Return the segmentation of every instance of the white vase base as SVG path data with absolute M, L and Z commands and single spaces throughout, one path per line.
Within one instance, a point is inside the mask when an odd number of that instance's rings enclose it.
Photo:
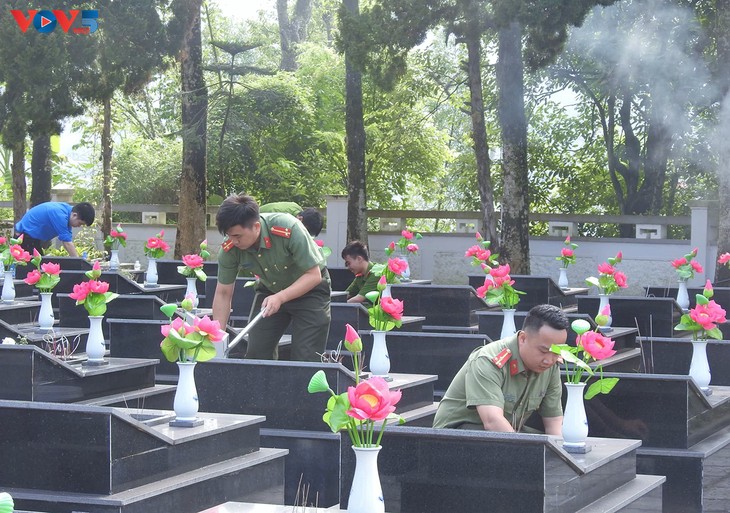
M 599 328 L 598 328 L 601 333 L 609 333 L 613 331 L 613 328 L 609 326 L 599 326 Z
M 54 328 L 53 327 L 49 327 L 45 328 L 45 327 L 36 326 L 36 333 L 42 333 L 44 334 L 53 331 Z
M 169 422 L 169 427 L 180 427 L 189 428 L 196 427 L 200 426 L 204 424 L 204 420 L 200 418 L 196 417 L 191 419 L 183 418 L 177 418 Z
M 158 288 L 161 286 L 158 284 L 150 284 L 146 282 L 143 285 L 144 288 Z
M 87 366 L 97 367 L 100 366 L 109 365 L 110 362 L 108 360 L 100 359 L 99 360 L 87 359 L 86 361 L 82 362 L 82 365 Z
M 10 305 L 15 303 L 15 302 L 14 298 L 13 300 L 1 300 L 2 304 Z
M 700 389 L 706 397 L 712 395 L 712 390 L 710 387 L 704 388 L 700 387 Z
M 566 442 L 563 442 L 563 449 L 567 452 L 573 454 L 586 454 L 590 452 L 592 448 L 584 442 L 579 443 L 575 444 Z
M 388 382 L 392 382 L 393 380 L 393 378 L 391 376 L 387 375 L 382 375 L 372 374 L 371 372 L 371 377 L 378 377 L 383 379 L 384 381 Z

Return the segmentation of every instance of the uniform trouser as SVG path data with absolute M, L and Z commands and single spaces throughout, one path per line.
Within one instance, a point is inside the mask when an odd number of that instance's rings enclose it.
M 245 359 L 278 359 L 277 345 L 291 322 L 292 328 L 291 359 L 295 361 L 320 361 L 320 354 L 325 351 L 330 325 L 331 315 L 330 311 L 331 287 L 326 275 L 318 286 L 297 299 L 284 303 L 276 314 L 262 318 L 257 323 L 249 332 Z M 250 321 L 261 309 L 261 304 L 272 292 L 264 289 L 256 292 L 249 319 Z

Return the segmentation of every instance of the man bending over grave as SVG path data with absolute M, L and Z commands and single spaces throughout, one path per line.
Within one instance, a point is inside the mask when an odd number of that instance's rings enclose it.
M 565 344 L 567 337 L 568 319 L 562 310 L 552 305 L 539 305 L 532 308 L 525 319 L 523 329 L 515 335 L 478 348 L 473 351 L 450 385 L 439 405 L 433 425 L 437 428 L 481 429 L 502 432 L 519 432 L 525 428 L 524 423 L 536 410 L 542 418 L 546 434 L 560 435 L 562 422 L 562 386 L 557 354 L 550 351 L 551 344 Z
M 367 293 L 377 290 L 377 285 L 380 275 L 373 273 L 372 269 L 375 264 L 369 261 L 369 253 L 367 245 L 358 240 L 353 240 L 343 248 L 341 255 L 345 262 L 345 266 L 355 275 L 355 279 L 347 288 L 347 303 L 361 303 L 368 307 L 372 306 L 370 301 L 365 297 Z
M 319 361 L 319 353 L 324 352 L 330 325 L 330 280 L 322 253 L 302 224 L 292 215 L 281 213 L 259 213 L 259 206 L 252 197 L 244 195 L 232 195 L 221 204 L 216 217 L 217 228 L 226 238 L 218 257 L 218 281 L 212 305 L 213 317 L 225 326 L 230 314 L 235 281 L 240 268 L 257 276 L 256 291 L 249 320 L 264 309 L 264 315 L 249 332 L 246 359 L 276 359 L 277 346 L 288 325 L 292 322 L 292 360 Z
M 73 242 L 72 228 L 92 225 L 95 218 L 95 211 L 92 205 L 86 201 L 73 206 L 63 202 L 45 202 L 35 206 L 28 211 L 15 226 L 16 237 L 23 233 L 24 237 L 22 247 L 32 253 L 34 248 L 41 252 L 50 245 L 51 240 L 57 237 L 70 256 L 75 257 L 79 256 Z
M 294 202 L 276 202 L 265 204 L 260 206 L 259 213 L 288 213 L 300 220 L 312 237 L 316 237 L 320 234 L 323 227 L 323 217 L 317 209 L 312 207 L 304 208 Z

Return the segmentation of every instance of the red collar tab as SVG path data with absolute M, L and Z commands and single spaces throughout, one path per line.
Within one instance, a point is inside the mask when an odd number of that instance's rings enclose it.
M 281 237 L 286 238 L 290 238 L 291 236 L 291 229 L 283 227 L 278 226 L 274 226 L 269 230 L 271 234 Z
M 510 348 L 504 348 L 501 352 L 491 359 L 492 363 L 499 369 L 503 368 L 504 366 L 510 358 L 512 354 Z
M 516 375 L 519 371 L 519 365 L 517 360 L 511 360 L 510 363 L 510 375 L 512 376 Z
M 271 239 L 268 237 L 264 237 L 264 242 L 266 250 L 271 248 Z
M 232 240 L 228 239 L 224 241 L 222 245 L 222 249 L 226 252 L 230 251 L 234 246 L 234 244 Z

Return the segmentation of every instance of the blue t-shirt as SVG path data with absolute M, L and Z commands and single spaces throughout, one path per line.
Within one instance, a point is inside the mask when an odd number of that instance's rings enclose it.
M 66 203 L 52 202 L 45 202 L 30 209 L 15 226 L 16 232 L 23 233 L 40 240 L 47 241 L 56 237 L 63 242 L 73 242 L 73 235 L 69 222 L 72 206 Z

